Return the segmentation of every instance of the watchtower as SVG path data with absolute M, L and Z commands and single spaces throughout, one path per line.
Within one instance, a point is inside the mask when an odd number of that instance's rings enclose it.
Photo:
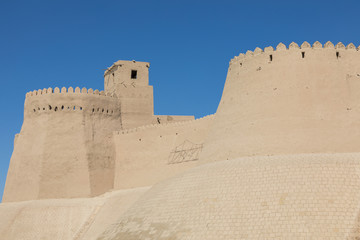
M 113 93 L 117 93 L 123 86 L 130 86 L 134 85 L 139 86 L 149 86 L 149 69 L 150 63 L 146 62 L 128 61 L 119 60 L 106 70 L 104 76 L 104 87 L 105 91 Z
M 154 117 L 153 96 L 153 88 L 149 84 L 149 69 L 150 63 L 146 62 L 128 61 L 119 60 L 106 70 L 104 74 L 104 86 L 105 92 L 115 93 L 119 99 L 121 108 L 121 119 L 123 128 L 130 128 L 152 123 Z

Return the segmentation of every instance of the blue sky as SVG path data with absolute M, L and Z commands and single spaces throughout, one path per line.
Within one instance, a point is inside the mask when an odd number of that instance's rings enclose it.
M 257 47 L 275 46 L 280 42 L 288 44 L 294 41 L 300 44 L 304 41 L 312 43 L 317 40 L 323 43 L 327 41 L 360 44 L 359 19 L 360 1 L 267 1 L 210 1 L 141 1 L 75 1 L 37 1 L 0 0 L 0 70 L 1 90 L 0 99 L 2 112 L 0 120 L 0 197 L 2 193 L 13 148 L 13 136 L 20 131 L 23 119 L 23 106 L 26 92 L 49 87 L 76 86 L 103 90 L 103 70 L 117 60 L 150 61 L 150 84 L 154 86 L 155 114 L 187 114 L 199 117 L 216 112 L 226 77 L 228 63 L 232 57 L 248 50 L 253 50 Z

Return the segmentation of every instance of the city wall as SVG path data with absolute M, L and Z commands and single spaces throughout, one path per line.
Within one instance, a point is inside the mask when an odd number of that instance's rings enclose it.
M 153 185 L 157 182 L 175 175 L 187 169 L 191 168 L 200 164 L 199 157 L 202 150 L 204 141 L 209 131 L 209 127 L 213 120 L 213 115 L 208 116 L 195 120 L 163 124 L 154 124 L 126 130 L 119 131 L 114 133 L 114 137 L 116 153 L 115 172 L 115 178 L 114 189 L 120 189 L 129 188 Z
M 211 132 L 205 142 L 204 149 L 200 158 L 211 160 L 224 160 L 243 156 L 309 153 L 360 152 L 360 147 L 357 142 L 360 137 L 359 125 L 360 113 L 360 53 L 352 43 L 346 47 L 341 43 L 334 46 L 330 41 L 323 46 L 317 41 L 312 46 L 305 41 L 300 47 L 294 42 L 288 48 L 280 42 L 275 51 L 271 46 L 264 49 L 256 48 L 254 52 L 250 51 L 231 60 L 221 101 L 219 105 Z
M 21 132 L 15 138 L 15 145 L 5 189 L 4 201 L 18 201 L 27 199 L 85 197 L 96 195 L 104 191 L 154 185 L 150 188 L 131 189 L 110 192 L 96 198 L 29 201 L 0 206 L 0 235 L 8 238 L 65 237 L 75 239 L 128 239 L 358 239 L 360 226 L 359 151 L 358 140 L 360 136 L 360 53 L 352 43 L 348 45 L 327 43 L 323 46 L 318 42 L 311 45 L 306 42 L 299 47 L 295 42 L 288 47 L 280 43 L 275 50 L 271 47 L 250 51 L 231 60 L 221 102 L 215 115 L 183 122 L 163 123 L 169 116 L 154 116 L 147 114 L 155 124 L 128 129 L 123 125 L 121 100 L 98 91 L 74 89 L 46 89 L 28 93 L 25 103 L 24 123 Z
M 17 135 L 13 153 L 11 160 L 3 198 L 3 202 L 12 201 L 18 201 L 30 199 L 83 197 L 98 195 L 113 188 L 115 151 L 113 147 L 112 132 L 121 129 L 120 107 L 116 95 L 108 96 L 102 91 L 83 88 L 68 88 L 45 89 L 31 92 L 26 94 L 23 126 L 21 132 Z

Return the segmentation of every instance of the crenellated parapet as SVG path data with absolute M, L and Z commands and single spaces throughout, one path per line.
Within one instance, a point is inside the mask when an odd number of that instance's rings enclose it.
M 57 87 L 53 89 L 51 88 L 47 88 L 31 91 L 26 94 L 26 97 L 38 96 L 48 94 L 62 94 L 66 93 L 85 94 L 92 94 L 101 96 L 105 96 L 117 98 L 116 94 L 114 93 L 106 93 L 102 90 L 103 91 L 96 90 L 98 89 L 94 90 L 92 88 L 88 89 L 84 87 L 85 88 L 80 89 L 80 87 L 76 87 L 75 89 L 71 87 L 68 88 L 68 89 L 65 87 L 59 88 Z
M 244 66 L 247 62 L 258 59 L 265 56 L 267 63 L 274 62 L 278 60 L 276 57 L 277 55 L 290 54 L 295 54 L 298 59 L 306 59 L 311 56 L 314 56 L 314 53 L 318 54 L 322 54 L 320 50 L 327 53 L 331 52 L 332 54 L 327 57 L 339 60 L 343 60 L 347 57 L 352 57 L 355 53 L 360 59 L 360 46 L 356 47 L 352 42 L 346 46 L 340 42 L 335 45 L 329 41 L 323 45 L 317 41 L 312 45 L 305 41 L 299 46 L 297 43 L 293 42 L 287 47 L 284 43 L 279 43 L 275 48 L 271 46 L 262 49 L 258 47 L 253 51 L 248 50 L 246 53 L 241 53 L 233 58 L 230 62 L 230 67 L 236 65 Z
M 57 88 L 46 88 L 33 91 L 27 93 L 25 103 L 25 116 L 30 116 L 47 113 L 64 112 L 69 112 L 76 113 L 87 112 L 93 114 L 116 115 L 120 114 L 119 100 L 115 93 L 110 94 L 103 91 L 76 87 L 75 89 L 71 87 L 67 88 L 63 87 L 61 88 L 55 87 Z

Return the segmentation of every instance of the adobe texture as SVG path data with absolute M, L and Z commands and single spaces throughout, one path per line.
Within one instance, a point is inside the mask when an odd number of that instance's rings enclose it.
M 74 94 L 72 89 L 60 93 L 60 89 L 36 91 L 26 97 L 24 122 L 21 132 L 16 138 L 4 196 L 5 201 L 33 200 L 0 204 L 0 234 L 8 239 L 27 239 L 32 236 L 40 236 L 44 239 L 63 239 L 134 240 L 157 239 L 168 240 L 197 239 L 360 239 L 360 157 L 359 153 L 360 125 L 360 52 L 353 44 L 347 45 L 315 42 L 312 46 L 305 41 L 300 47 L 292 42 L 288 48 L 280 43 L 275 50 L 271 47 L 249 51 L 231 60 L 222 97 L 216 114 L 195 120 L 191 117 L 173 116 L 154 116 L 153 111 L 153 90 L 148 81 L 148 63 L 118 61 L 104 73 L 105 92 L 95 92 L 77 89 Z M 73 199 L 58 199 L 75 197 L 88 197 Z M 65 128 L 56 127 L 65 123 Z M 39 198 L 59 198 L 43 200 Z
M 306 155 L 301 154 L 286 156 L 240 158 L 207 164 L 194 168 L 179 176 L 159 183 L 146 193 L 112 225 L 101 235 L 100 240 L 147 239 L 169 240 L 174 239 L 224 239 L 229 240 L 250 239 L 357 239 L 350 237 L 359 236 L 358 221 L 360 210 L 359 199 L 360 195 L 359 160 L 360 154 L 319 154 Z
M 329 42 L 324 47 L 317 41 L 312 47 L 306 42 L 300 46 L 292 42 L 288 50 L 284 44 L 278 44 L 275 52 L 272 47 L 266 48 L 264 52 L 259 48 L 236 57 L 231 61 L 222 98 L 217 111 L 212 131 L 205 145 L 202 157 L 211 160 L 218 160 L 229 159 L 241 156 L 312 153 L 347 152 L 360 152 L 358 141 L 359 137 L 358 122 L 360 115 L 360 55 L 352 43 L 346 48 L 341 42 L 335 46 Z
M 25 101 L 24 122 L 20 133 L 17 137 L 8 173 L 3 201 L 15 201 L 32 199 L 47 198 L 92 196 L 101 194 L 113 187 L 113 176 L 115 154 L 111 139 L 112 131 L 121 128 L 119 103 L 116 96 L 105 96 L 103 92 L 89 90 L 76 88 L 74 92 L 72 88 L 62 90 L 55 88 L 36 91 L 28 93 Z
M 113 133 L 119 130 L 154 123 L 158 125 L 178 121 L 191 120 L 194 116 L 166 116 L 154 116 L 153 111 L 153 97 L 152 86 L 149 86 L 148 73 L 149 63 L 132 61 L 118 61 L 105 72 L 105 91 L 82 88 L 55 88 L 51 88 L 30 92 L 26 94 L 23 125 L 21 131 L 16 137 L 13 154 L 11 159 L 3 198 L 4 202 L 51 198 L 67 198 L 96 196 L 104 193 L 114 188 L 114 177 L 116 159 Z M 118 77 L 113 82 L 108 75 Z M 135 70 L 137 76 L 131 76 Z M 117 64 L 121 62 L 121 67 Z

